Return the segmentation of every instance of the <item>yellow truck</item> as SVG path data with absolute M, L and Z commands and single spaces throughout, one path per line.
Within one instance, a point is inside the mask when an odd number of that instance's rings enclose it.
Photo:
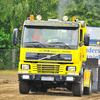
M 86 32 L 86 25 L 85 21 L 80 21 L 74 17 L 73 16 L 72 22 L 68 22 L 68 17 L 66 16 L 63 17 L 63 21 L 62 21 L 58 19 L 48 19 L 48 21 L 42 21 L 42 17 L 39 15 L 37 15 L 36 20 L 34 20 L 34 16 L 32 14 L 28 19 L 24 21 L 20 48 L 20 59 L 18 71 L 19 85 L 19 92 L 23 94 L 27 94 L 30 92 L 28 91 L 35 92 L 47 92 L 47 89 L 50 89 L 60 87 L 66 88 L 71 91 L 73 92 L 73 96 L 82 96 L 82 94 L 85 94 L 90 95 L 92 91 L 92 71 L 88 69 L 85 65 L 86 57 L 86 47 L 89 46 L 89 36 Z M 18 42 L 18 30 L 16 27 L 13 32 L 13 45 L 16 46 Z

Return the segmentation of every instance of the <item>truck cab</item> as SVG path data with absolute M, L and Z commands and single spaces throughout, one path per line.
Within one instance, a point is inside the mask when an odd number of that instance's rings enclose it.
M 89 44 L 89 36 L 86 32 L 86 25 L 85 21 L 79 21 L 74 16 L 72 22 L 67 22 L 68 17 L 66 16 L 63 17 L 64 21 L 63 21 L 56 19 L 50 19 L 47 21 L 42 21 L 40 15 L 37 16 L 37 20 L 33 20 L 33 15 L 32 15 L 24 22 L 23 27 L 21 42 L 20 51 L 20 59 L 18 71 L 19 85 L 19 89 L 20 93 L 25 94 L 29 93 L 29 91 L 34 92 L 47 92 L 47 89 L 51 88 L 50 89 L 58 87 L 62 87 L 66 88 L 71 91 L 72 91 L 74 96 L 82 96 L 82 94 L 91 94 L 91 83 L 92 85 L 91 76 L 91 71 L 86 69 L 85 65 L 86 57 L 86 48 Z M 14 29 L 13 34 L 13 45 L 16 45 L 18 42 L 18 29 Z

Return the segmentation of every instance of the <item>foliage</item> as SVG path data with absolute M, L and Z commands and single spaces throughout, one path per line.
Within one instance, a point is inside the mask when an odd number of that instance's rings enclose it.
M 18 68 L 19 56 L 19 50 L 16 49 L 15 51 L 15 55 L 13 58 L 13 54 L 12 54 L 14 49 L 0 49 L 0 71 L 1 69 L 6 70 L 10 70 L 11 69 L 13 64 L 15 64 L 15 68 L 12 68 L 14 69 L 17 69 Z M 15 62 L 11 61 L 14 59 L 15 56 Z
M 3 48 L 10 48 L 11 46 L 10 44 L 12 44 L 11 41 L 8 40 L 11 40 L 12 33 L 11 35 L 9 33 L 5 33 L 5 31 L 6 29 L 4 27 L 1 27 L 1 30 L 0 30 L 0 48 L 4 49 Z M 9 44 L 9 45 L 8 45 Z
M 3 5 L 1 6 L 0 7 L 0 15 L 3 15 L 0 17 L 0 21 L 1 29 L 0 29 L 3 36 L 5 36 L 6 36 L 7 33 L 8 35 L 8 41 L 7 39 L 8 43 L 8 44 L 6 43 L 5 45 L 10 45 L 7 47 L 3 45 L 1 45 L 1 49 L 3 47 L 7 48 L 7 49 L 12 47 L 12 42 L 11 44 L 12 40 L 13 39 L 9 38 L 10 37 L 12 37 L 13 29 L 16 28 L 20 28 L 18 27 L 22 26 L 22 24 L 27 17 L 29 10 L 29 6 L 27 2 L 22 0 L 1 0 L 0 3 L 0 5 Z M 6 38 L 7 37 L 5 37 L 4 41 Z
M 68 15 L 70 20 L 72 20 L 72 17 L 75 16 L 80 20 L 82 20 L 86 21 L 87 25 L 87 26 L 91 26 L 100 27 L 100 20 L 99 22 L 100 18 L 100 8 L 99 10 L 100 6 L 100 0 L 95 0 L 97 1 L 91 0 L 70 0 L 72 1 L 68 3 L 66 7 L 67 7 L 66 11 L 65 11 L 64 15 Z

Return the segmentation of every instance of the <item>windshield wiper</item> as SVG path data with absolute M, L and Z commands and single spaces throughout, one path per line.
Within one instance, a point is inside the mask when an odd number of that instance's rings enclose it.
M 51 44 L 56 45 L 67 47 L 70 49 L 72 49 L 70 47 L 63 42 L 50 42 L 49 45 L 53 45 Z
M 38 46 L 42 46 L 45 47 L 43 44 L 37 41 L 33 41 L 31 42 L 23 42 L 26 43 L 31 43 L 34 47 L 34 45 Z

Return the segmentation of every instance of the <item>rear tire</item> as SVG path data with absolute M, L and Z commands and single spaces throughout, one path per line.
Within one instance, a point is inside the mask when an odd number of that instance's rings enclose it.
M 28 94 L 29 92 L 29 86 L 28 81 L 19 81 L 19 92 L 22 94 Z
M 90 80 L 89 87 L 84 87 L 84 94 L 86 95 L 90 95 L 92 92 L 92 76 L 91 74 Z
M 76 83 L 72 85 L 73 92 L 73 96 L 80 96 L 81 97 L 83 93 L 84 89 L 84 78 L 82 76 L 81 81 L 80 83 Z

